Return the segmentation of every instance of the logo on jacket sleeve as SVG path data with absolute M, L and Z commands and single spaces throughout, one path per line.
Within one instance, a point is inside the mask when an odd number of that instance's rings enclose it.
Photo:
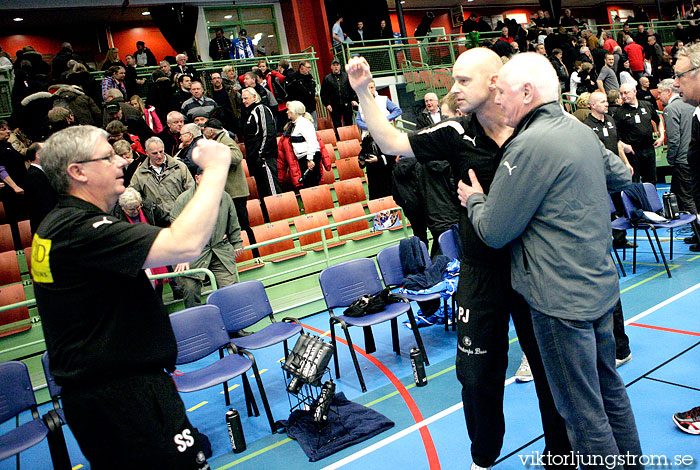
M 509 176 L 512 175 L 512 171 L 517 168 L 517 165 L 511 167 L 510 163 L 506 161 L 504 161 L 503 165 L 507 168 L 509 172 Z

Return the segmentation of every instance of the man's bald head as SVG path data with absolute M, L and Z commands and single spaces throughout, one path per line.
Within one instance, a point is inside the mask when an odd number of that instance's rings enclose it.
M 484 106 L 493 106 L 493 96 L 495 81 L 502 64 L 500 57 L 494 52 L 485 48 L 473 48 L 461 54 L 458 58 L 453 68 L 453 74 L 454 84 L 451 91 L 455 96 L 458 107 L 462 113 L 477 112 L 484 109 Z
M 499 56 L 493 51 L 487 48 L 480 47 L 470 49 L 462 53 L 456 61 L 454 67 L 466 67 L 483 73 L 488 75 L 498 73 L 502 65 L 502 62 Z

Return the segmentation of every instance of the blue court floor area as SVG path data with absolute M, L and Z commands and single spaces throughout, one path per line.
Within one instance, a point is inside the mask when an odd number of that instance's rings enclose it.
M 335 379 L 337 386 L 349 399 L 378 411 L 393 421 L 395 426 L 369 440 L 341 451 L 318 462 L 309 462 L 299 445 L 284 434 L 271 434 L 254 379 L 251 385 L 261 411 L 261 417 L 247 417 L 240 379 L 230 384 L 232 404 L 241 414 L 248 450 L 233 455 L 225 426 L 226 407 L 221 387 L 182 395 L 192 424 L 211 439 L 214 455 L 209 461 L 212 469 L 338 469 L 357 470 L 380 469 L 468 469 L 471 463 L 470 446 L 461 405 L 460 387 L 454 371 L 456 333 L 439 325 L 422 328 L 421 332 L 431 364 L 427 369 L 428 386 L 419 388 L 414 386 L 408 352 L 415 342 L 410 330 L 400 325 L 401 355 L 396 357 L 392 351 L 389 324 L 373 327 L 377 348 L 370 361 L 364 354 L 361 330 L 351 329 L 368 391 L 362 394 L 346 345 L 339 344 L 338 353 L 342 377 Z M 637 274 L 632 274 L 632 252 L 628 249 L 625 263 L 627 276 L 620 279 L 623 306 L 633 359 L 619 370 L 628 388 L 640 435 L 644 454 L 666 456 L 670 462 L 683 456 L 700 459 L 700 437 L 681 433 L 671 420 L 671 414 L 700 405 L 700 256 L 690 252 L 679 234 L 674 242 L 674 259 L 670 261 L 672 278 L 668 278 L 662 263 L 657 263 L 646 240 L 639 239 Z M 534 383 L 516 384 L 512 378 L 520 363 L 521 349 L 511 325 L 509 363 L 505 392 L 506 433 L 500 459 L 494 469 L 522 469 L 525 461 L 544 448 Z M 290 406 L 280 365 L 283 353 L 281 344 L 254 352 L 275 420 L 287 419 Z M 21 455 L 22 468 L 38 470 L 51 468 L 45 441 Z M 74 469 L 89 468 L 68 428 L 64 428 Z M 303 319 L 306 331 L 328 333 L 328 315 L 323 313 Z M 16 468 L 14 458 L 0 463 L 0 470 Z M 668 234 L 663 233 L 663 249 L 668 252 Z M 3 424 L 0 432 L 7 432 L 15 423 Z M 49 405 L 42 405 L 41 411 L 46 413 Z M 338 338 L 345 338 L 338 327 Z

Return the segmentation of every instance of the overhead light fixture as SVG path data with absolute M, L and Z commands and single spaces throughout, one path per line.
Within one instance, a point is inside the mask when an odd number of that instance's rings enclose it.
M 399 3 L 401 4 L 405 4 L 406 2 L 407 1 L 403 0 Z
M 142 11 L 142 16 L 148 16 L 150 15 L 150 11 L 144 11 L 143 13 Z
M 266 37 L 270 38 L 274 38 L 274 36 L 275 35 L 271 34 Z
M 231 19 L 232 17 L 232 15 L 225 15 L 224 18 L 227 19 Z
M 13 19 L 13 21 L 18 22 L 20 22 L 24 20 L 24 19 L 20 17 L 17 17 Z

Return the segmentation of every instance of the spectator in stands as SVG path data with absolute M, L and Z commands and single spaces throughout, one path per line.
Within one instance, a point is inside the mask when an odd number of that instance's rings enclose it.
M 231 66 L 232 65 L 227 65 L 222 68 L 222 75 L 223 73 L 222 79 L 225 84 L 232 86 L 235 90 L 240 92 L 241 86 L 240 82 L 239 82 L 235 67 Z
M 569 79 L 569 74 L 567 70 L 562 61 L 563 54 L 561 49 L 557 48 L 552 50 L 552 54 L 550 55 L 549 60 L 556 72 L 560 85 L 560 89 L 562 93 L 568 91 Z
M 264 88 L 258 80 L 258 76 L 255 71 L 250 71 L 242 75 L 242 80 L 240 76 L 239 79 L 242 83 L 244 88 L 254 88 L 258 94 L 261 98 L 261 103 L 266 106 L 272 110 L 270 103 L 270 97 L 268 91 Z
M 139 40 L 136 44 L 137 50 L 133 54 L 137 66 L 157 66 L 158 63 L 154 55 L 150 49 L 146 47 L 144 41 Z
M 647 39 L 648 46 L 645 50 L 645 54 L 647 59 L 651 60 L 652 70 L 652 74 L 656 74 L 661 65 L 661 61 L 664 54 L 663 50 L 661 46 L 654 35 L 649 35 Z
M 651 104 L 654 111 L 658 110 L 658 106 L 655 98 L 651 92 L 650 79 L 647 75 L 642 77 L 641 76 L 637 85 L 637 99 L 645 101 Z
M 624 143 L 632 146 L 633 152 L 629 153 L 628 157 L 634 169 L 634 174 L 640 178 L 642 182 L 648 182 L 656 184 L 656 161 L 655 148 L 660 147 L 664 142 L 664 127 L 660 124 L 660 120 L 651 103 L 637 99 L 637 91 L 634 85 L 629 83 L 619 87 L 623 103 L 613 116 L 616 122 L 620 139 Z M 658 126 L 660 137 L 654 141 L 652 121 Z
M 30 165 L 26 173 L 24 185 L 25 195 L 25 204 L 28 214 L 30 223 L 31 233 L 34 234 L 41 222 L 45 217 L 54 207 L 59 199 L 55 189 L 51 185 L 41 165 L 40 150 L 41 144 L 33 143 L 27 151 L 26 158 Z
M 294 187 L 302 187 L 306 188 L 319 185 L 322 175 L 322 161 L 321 144 L 317 136 L 311 116 L 307 112 L 302 102 L 290 100 L 287 104 L 287 111 L 288 123 L 283 134 L 288 140 L 291 145 L 295 161 L 291 161 L 289 153 L 282 150 L 285 144 L 281 142 L 278 146 L 278 160 L 282 159 L 286 167 L 290 168 L 291 182 Z M 278 178 L 281 182 L 283 171 L 278 161 Z M 295 165 L 299 170 L 294 169 Z
M 238 135 L 240 132 L 240 123 L 242 104 L 240 93 L 231 85 L 224 82 L 221 73 L 217 72 L 211 72 L 210 77 L 212 85 L 211 89 L 207 91 L 207 96 L 215 101 L 219 108 L 223 109 L 223 114 L 220 116 L 225 128 L 233 132 Z
M 116 154 L 126 160 L 127 166 L 123 169 L 124 173 L 124 185 L 128 186 L 137 167 L 147 158 L 145 153 L 139 153 L 133 150 L 131 143 L 123 139 L 115 141 L 112 145 Z
M 260 83 L 273 100 L 277 102 L 277 108 L 273 107 L 272 110 L 277 122 L 277 128 L 280 133 L 287 122 L 286 107 L 286 92 L 284 85 L 286 78 L 283 74 L 270 68 L 266 59 L 260 59 L 257 64 L 258 70 L 262 75 Z
M 176 65 L 172 67 L 173 74 L 184 74 L 189 76 L 193 80 L 199 80 L 199 74 L 195 68 L 191 65 L 187 64 L 187 54 L 181 53 L 176 55 Z
M 71 60 L 78 62 L 82 61 L 80 57 L 73 52 L 72 46 L 68 41 L 61 44 L 61 49 L 55 56 L 52 63 L 52 77 L 57 81 L 65 71 L 69 70 L 68 63 Z
M 170 110 L 175 110 L 180 111 L 184 103 L 188 100 L 192 98 L 192 94 L 190 90 L 192 82 L 192 76 L 185 74 L 179 74 L 176 79 L 177 89 L 172 96 L 170 107 L 169 105 Z
M 115 66 L 109 68 L 105 73 L 102 82 L 102 96 L 105 101 L 107 101 L 107 90 L 114 88 L 118 89 L 122 94 L 122 96 L 127 96 L 126 87 L 124 81 L 126 71 L 124 66 Z
M 536 45 L 535 46 L 535 52 L 541 55 L 547 56 L 546 55 L 546 49 L 544 45 L 545 44 L 538 44 Z
M 128 142 L 133 150 L 141 154 L 146 154 L 138 136 L 129 132 L 128 128 L 119 120 L 115 119 L 109 123 L 105 128 L 109 135 L 108 142 L 112 144 L 120 140 L 124 140 Z
M 85 65 L 81 63 L 75 63 L 70 71 L 66 74 L 66 84 L 75 85 L 81 88 L 83 92 L 89 96 L 95 103 L 99 107 L 101 107 L 104 100 L 101 94 L 101 87 L 90 73 Z
M 0 179 L 5 184 L 0 190 L 0 199 L 3 203 L 6 214 L 12 226 L 22 219 L 23 208 L 22 199 L 24 192 L 23 188 L 26 172 L 23 156 L 13 148 L 9 141 L 11 133 L 8 122 L 4 120 L 0 120 Z
M 350 31 L 349 37 L 352 43 L 353 43 L 353 47 L 364 47 L 364 40 L 370 39 L 367 35 L 364 29 L 364 22 L 360 20 L 361 21 L 357 21 L 357 25 L 355 29 Z
M 393 33 L 390 26 L 385 19 L 381 19 L 379 25 L 379 29 L 377 39 L 385 40 L 378 45 L 386 45 L 388 46 L 393 38 Z M 479 24 L 481 26 L 481 18 Z M 490 32 L 490 26 L 489 29 Z
M 133 95 L 130 99 L 130 104 L 137 110 L 138 110 L 144 120 L 150 129 L 156 134 L 158 134 L 163 131 L 163 127 L 159 117 L 156 112 L 155 107 L 146 105 L 143 100 L 139 95 Z
M 392 195 L 392 188 L 385 183 L 391 179 L 396 161 L 397 156 L 384 154 L 369 133 L 365 133 L 362 140 L 361 146 L 361 150 L 358 156 L 358 162 L 361 168 L 366 169 L 368 192 L 370 201 L 371 200 Z
M 645 26 L 642 24 L 637 25 L 637 32 L 633 35 L 634 42 L 635 42 L 644 48 L 648 45 L 647 39 L 649 35 L 645 30 Z
M 233 40 L 229 53 L 231 59 L 240 59 L 251 58 L 255 56 L 255 49 L 251 39 L 247 37 L 247 29 L 240 29 L 238 37 Z
M 619 47 L 618 43 L 613 39 L 612 34 L 608 31 L 602 31 L 601 34 L 600 40 L 602 43 L 602 47 L 607 51 L 612 54 L 615 47 Z
M 357 98 L 355 93 L 350 86 L 348 80 L 347 75 L 342 68 L 338 60 L 333 60 L 331 64 L 331 72 L 325 76 L 321 85 L 320 96 L 323 104 L 332 117 L 334 127 L 348 126 L 353 124 L 353 107 L 357 107 Z
M 590 96 L 591 92 L 583 92 L 585 93 L 580 93 L 576 101 L 576 110 L 573 114 L 579 121 L 583 122 L 587 118 L 590 113 L 590 109 L 588 104 L 588 100 Z
M 227 193 L 223 192 L 219 204 L 216 221 L 210 238 L 199 255 L 194 261 L 180 263 L 174 268 L 176 273 L 191 269 L 206 268 L 213 272 L 218 288 L 230 285 L 236 282 L 236 265 L 235 260 L 242 252 L 243 247 L 237 215 L 233 201 Z M 185 309 L 201 304 L 201 294 L 202 282 L 205 277 L 203 273 L 197 273 L 176 278 L 183 291 Z M 173 223 L 192 199 L 202 178 L 201 169 L 195 177 L 195 185 L 184 192 L 177 199 L 170 214 L 170 218 Z
M 203 137 L 201 129 L 196 123 L 188 123 L 183 125 L 180 131 L 180 150 L 173 156 L 185 164 L 193 177 L 197 174 L 198 166 L 194 162 L 192 156 L 194 150 L 197 146 L 199 139 L 200 141 Z
M 158 136 L 164 144 L 165 153 L 169 155 L 175 155 L 179 149 L 180 143 L 180 132 L 184 124 L 184 116 L 178 111 L 172 111 L 167 114 L 165 130 L 158 134 Z
M 165 153 L 163 143 L 158 137 L 152 137 L 146 141 L 145 148 L 148 158 L 136 170 L 132 178 L 130 186 L 137 190 L 143 197 L 151 199 L 163 210 L 169 214 L 175 201 L 180 194 L 194 186 L 194 180 L 185 163 Z
M 594 62 L 593 57 L 591 53 L 589 48 L 586 46 L 582 46 L 579 50 L 580 54 L 579 52 L 578 60 L 582 62 L 583 63 L 588 63 L 593 64 Z
M 332 44 L 337 53 L 340 45 L 346 41 L 347 35 L 342 31 L 343 16 L 339 14 L 337 17 L 335 22 L 332 28 Z
M 212 61 L 226 60 L 230 58 L 229 51 L 231 47 L 231 41 L 225 36 L 222 28 L 216 28 L 215 33 L 215 37 L 210 40 L 209 47 L 209 55 Z
M 33 265 L 34 284 L 53 374 L 58 384 L 62 385 L 62 404 L 80 448 L 94 468 L 124 467 L 136 459 L 148 467 L 205 469 L 208 465 L 201 449 L 199 434 L 193 430 L 171 378 L 164 370 L 174 371 L 177 347 L 167 315 L 144 273 L 144 269 L 180 262 L 195 257 L 210 237 L 229 159 L 226 150 L 214 143 L 202 147 L 199 155 L 204 171 L 201 193 L 170 230 L 140 224 L 128 225 L 107 214 L 125 189 L 120 178 L 125 161 L 114 155 L 99 129 L 82 126 L 58 134 L 47 141 L 42 151 L 42 162 L 52 183 L 66 196 L 39 226 L 35 246 L 51 246 L 51 273 Z M 184 435 L 193 439 L 183 453 L 178 450 L 177 441 Z M 95 381 L 96 376 L 107 374 L 109 380 Z
M 394 103 L 385 96 L 378 94 L 376 90 L 376 85 L 373 79 L 369 83 L 369 90 L 380 109 L 388 120 L 392 121 L 399 117 L 402 113 L 402 111 L 399 106 Z M 362 130 L 363 138 L 368 132 L 367 126 L 362 116 L 362 108 L 360 105 L 356 118 L 356 123 L 361 131 Z
M 108 117 L 108 122 L 115 120 L 122 122 L 128 129 L 130 134 L 137 135 L 141 142 L 142 142 L 155 135 L 155 134 L 147 124 L 138 111 L 134 107 L 127 103 L 116 103 L 110 102 L 105 107 L 105 112 Z M 129 108 L 129 113 L 124 112 Z M 124 107 L 120 106 L 124 104 Z
M 287 59 L 281 59 L 278 64 L 277 69 L 281 74 L 285 76 L 285 81 L 287 82 L 289 80 L 290 76 L 294 74 L 294 71 L 289 62 Z
M 174 100 L 174 85 L 170 79 L 166 77 L 161 70 L 155 70 L 152 74 L 152 83 L 149 85 L 147 103 L 149 107 L 153 107 L 158 118 L 161 123 L 165 122 L 167 115 Z
M 301 101 L 307 112 L 311 115 L 316 127 L 316 83 L 311 74 L 311 63 L 308 61 L 304 61 L 299 64 L 298 70 L 287 82 L 287 98 L 290 102 L 292 100 Z
M 573 71 L 570 76 L 569 83 L 569 93 L 578 95 L 578 89 L 581 84 L 581 78 L 580 74 L 582 67 L 582 63 L 579 61 L 574 61 Z
M 663 113 L 667 139 L 667 160 L 672 169 L 671 192 L 677 196 L 679 210 L 694 214 L 698 214 L 698 209 L 695 202 L 694 195 L 696 180 L 688 164 L 688 150 L 692 136 L 692 127 L 694 107 L 681 99 L 678 88 L 674 87 L 673 79 L 665 79 L 658 84 L 659 98 L 664 105 Z M 700 224 L 696 219 L 692 225 L 695 238 L 700 234 Z M 692 252 L 700 251 L 700 245 L 695 244 L 689 247 Z
M 75 120 L 74 116 L 70 110 L 66 108 L 58 106 L 54 106 L 48 113 L 49 131 L 49 135 L 57 132 L 75 124 Z
M 442 116 L 437 95 L 432 92 L 425 93 L 424 100 L 425 108 L 418 114 L 416 130 L 419 130 L 433 125 L 438 123 L 442 120 Z
M 242 134 L 246 149 L 246 157 L 250 173 L 255 178 L 259 196 L 262 202 L 264 197 L 280 192 L 277 168 L 277 155 L 276 135 L 274 119 L 269 108 L 261 103 L 260 96 L 254 88 L 248 87 L 241 92 L 244 109 L 242 125 Z
M 613 68 L 614 64 L 614 56 L 612 53 L 608 53 L 605 58 L 605 65 L 601 69 L 596 81 L 600 92 L 607 96 L 607 91 L 614 89 L 619 89 L 619 83 L 615 72 Z
M 160 69 L 163 73 L 163 75 L 169 79 L 172 83 L 172 81 L 174 74 L 172 70 L 171 65 L 168 61 L 164 60 L 163 60 L 159 62 Z
M 190 88 L 191 97 L 183 103 L 181 109 L 182 114 L 191 122 L 193 118 L 193 113 L 197 110 L 203 111 L 209 114 L 217 107 L 217 103 L 211 98 L 204 96 L 203 84 L 197 81 L 192 81 Z
M 644 72 L 644 61 L 645 55 L 643 47 L 634 41 L 631 37 L 627 37 L 626 42 L 627 44 L 624 49 L 629 59 L 630 64 L 630 68 L 632 72 L 633 78 L 638 79 L 641 77 Z
M 562 26 L 567 27 L 577 26 L 578 25 L 578 21 L 571 15 L 571 13 L 570 9 L 564 9 L 563 13 L 564 13 L 560 20 L 559 24 Z
M 53 102 L 54 106 L 61 106 L 70 110 L 74 116 L 76 124 L 81 125 L 93 125 L 97 126 L 101 125 L 102 117 L 102 113 L 92 98 L 87 95 L 78 86 L 62 85 L 56 89 L 53 95 Z
M 225 187 L 225 192 L 232 198 L 235 208 L 240 227 L 248 233 L 250 241 L 255 239 L 252 237 L 252 231 L 249 224 L 247 208 L 247 198 L 249 194 L 249 190 L 246 179 L 245 172 L 242 165 L 243 155 L 237 143 L 232 139 L 224 128 L 222 122 L 216 119 L 209 119 L 204 123 L 203 130 L 204 137 L 209 140 L 213 140 L 229 147 L 231 154 L 231 165 L 229 170 Z
M 631 72 L 629 59 L 624 58 L 620 63 L 618 67 L 618 76 L 620 85 L 627 83 L 631 83 L 636 82 L 633 77 Z
M 126 90 L 126 97 L 138 94 L 138 85 L 142 85 L 145 83 L 145 79 L 141 78 L 141 79 L 138 78 L 136 68 L 136 58 L 130 54 L 125 57 L 126 62 L 124 83 Z
M 107 52 L 105 60 L 101 68 L 102 71 L 106 71 L 110 68 L 116 66 L 125 67 L 125 64 L 120 60 L 119 56 L 119 52 L 118 48 L 109 48 Z

